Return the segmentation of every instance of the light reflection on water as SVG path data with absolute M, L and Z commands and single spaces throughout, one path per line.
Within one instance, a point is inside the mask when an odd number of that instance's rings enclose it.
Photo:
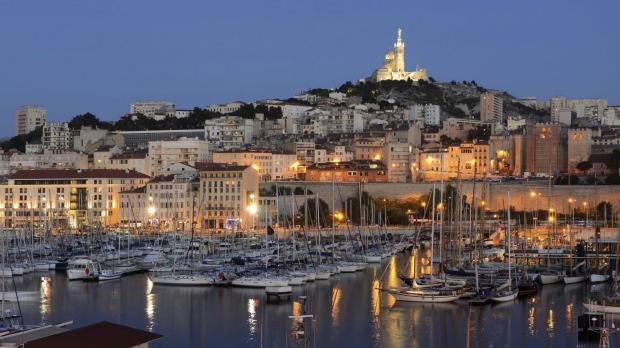
M 465 301 L 445 304 L 425 304 L 396 302 L 387 292 L 378 289 L 402 285 L 397 278 L 399 271 L 410 276 L 416 273 L 430 271 L 429 265 L 423 267 L 421 260 L 431 255 L 424 249 L 410 261 L 411 254 L 403 254 L 354 274 L 342 274 L 325 281 L 318 281 L 299 287 L 293 287 L 292 302 L 267 303 L 263 289 L 222 288 L 218 287 L 192 288 L 153 285 L 145 274 L 124 277 L 117 281 L 97 283 L 69 282 L 64 274 L 30 275 L 14 279 L 20 291 L 40 290 L 41 301 L 24 302 L 21 307 L 26 323 L 55 323 L 73 320 L 78 327 L 104 320 L 112 321 L 165 335 L 154 346 L 169 347 L 230 346 L 294 347 L 292 335 L 293 321 L 289 316 L 300 313 L 299 296 L 307 296 L 307 311 L 316 317 L 316 347 L 491 347 L 573 347 L 578 345 L 576 317 L 582 313 L 581 302 L 587 296 L 589 285 L 545 286 L 535 296 L 510 303 L 480 307 L 469 307 Z M 612 347 L 619 342 L 619 338 L 612 335 L 611 342 Z M 620 317 L 611 318 L 620 327 Z
M 146 303 L 145 310 L 148 323 L 147 324 L 146 330 L 152 332 L 155 324 L 155 318 L 156 310 L 155 312 L 156 304 L 156 298 L 155 294 L 151 293 L 154 285 L 154 284 L 149 277 L 147 282 L 146 291 Z

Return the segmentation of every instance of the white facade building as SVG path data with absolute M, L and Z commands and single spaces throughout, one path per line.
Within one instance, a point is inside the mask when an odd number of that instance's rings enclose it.
M 254 123 L 252 119 L 246 119 L 236 116 L 223 116 L 221 117 L 205 121 L 205 138 L 214 143 L 219 147 L 223 149 L 228 149 L 237 148 L 252 142 L 252 138 Z
M 41 106 L 23 106 L 16 111 L 15 118 L 15 134 L 18 135 L 27 134 L 33 131 L 38 127 L 44 125 L 46 121 L 46 109 Z
M 437 126 L 441 124 L 441 117 L 440 105 L 426 104 L 424 107 L 424 121 L 425 125 L 437 125 Z
M 10 164 L 11 172 L 30 169 L 88 169 L 88 155 L 86 154 L 68 151 L 59 153 L 48 150 L 44 150 L 43 153 L 37 154 L 33 153 L 19 154 L 15 154 L 10 157 Z
M 167 101 L 138 101 L 130 105 L 130 114 L 142 114 L 148 117 L 156 118 L 162 118 L 166 116 L 175 117 L 175 107 L 174 103 Z
M 213 157 L 213 163 L 222 163 L 249 166 L 256 170 L 261 181 L 271 181 L 295 179 L 297 172 L 297 158 L 295 153 L 275 151 L 263 149 L 255 149 L 247 150 L 237 149 L 239 150 L 219 151 L 214 152 Z
M 69 150 L 73 148 L 73 136 L 71 131 L 69 128 L 68 123 L 64 122 L 46 122 L 42 130 L 42 142 L 45 149 L 55 151 L 62 151 Z
M 175 117 L 178 118 L 184 118 L 189 116 L 192 110 L 181 110 L 177 109 L 176 111 L 175 109 Z
M 190 164 L 198 162 L 210 162 L 212 159 L 211 147 L 208 141 L 188 138 L 181 138 L 176 141 L 154 141 L 149 143 L 150 176 L 159 175 L 163 169 L 172 164 L 181 162 Z
M 222 104 L 224 105 L 216 104 L 210 105 L 206 107 L 206 110 L 223 114 L 227 114 L 232 113 L 240 109 L 241 106 L 245 104 L 246 103 L 238 102 L 230 102 L 232 103 Z
M 314 129 L 314 134 L 318 136 L 325 136 L 334 133 L 348 133 L 363 132 L 365 121 L 363 120 L 367 117 L 368 113 L 362 110 L 358 110 L 339 108 L 331 108 L 329 109 L 317 109 L 316 113 L 312 113 L 307 117 L 311 118 Z

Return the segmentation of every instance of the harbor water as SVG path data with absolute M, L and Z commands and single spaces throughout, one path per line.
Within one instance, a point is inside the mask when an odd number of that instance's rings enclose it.
M 6 280 L 9 287 L 24 291 L 39 291 L 40 299 L 19 302 L 24 324 L 51 324 L 73 320 L 72 329 L 105 320 L 161 334 L 163 338 L 151 343 L 151 347 L 300 347 L 307 343 L 313 347 L 598 347 L 598 340 L 585 340 L 580 337 L 576 318 L 585 312 L 581 303 L 587 299 L 591 284 L 545 285 L 536 295 L 511 302 L 471 308 L 465 300 L 444 304 L 429 304 L 397 302 L 383 289 L 401 284 L 396 274 L 404 269 L 411 253 L 400 253 L 380 264 L 371 264 L 363 271 L 333 276 L 329 279 L 294 287 L 290 301 L 284 298 L 277 302 L 267 300 L 264 289 L 250 289 L 230 287 L 191 287 L 154 285 L 145 273 L 125 276 L 117 280 L 98 282 L 69 281 L 66 274 L 57 272 L 32 273 Z M 296 323 L 290 316 L 304 314 L 314 315 L 306 321 L 305 335 L 309 341 L 294 338 Z M 620 336 L 610 335 L 611 346 L 620 346 Z M 620 327 L 620 316 L 609 315 L 608 319 Z M 299 302 L 301 296 L 307 296 L 305 309 Z

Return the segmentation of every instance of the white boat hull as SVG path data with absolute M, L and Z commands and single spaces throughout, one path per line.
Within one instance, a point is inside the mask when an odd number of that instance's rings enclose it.
M 541 283 L 544 285 L 554 284 L 559 283 L 563 281 L 563 276 L 559 274 L 541 274 L 539 275 Z
M 202 276 L 182 275 L 162 275 L 160 276 L 151 276 L 151 280 L 154 284 L 167 285 L 197 286 L 205 286 L 213 284 L 213 280 Z
M 232 285 L 236 286 L 245 287 L 265 288 L 268 287 L 280 287 L 289 285 L 289 279 L 283 278 L 272 278 L 250 277 L 242 277 L 237 279 L 233 280 Z
M 609 275 L 605 274 L 591 274 L 590 277 L 590 282 L 595 284 L 605 282 L 610 280 L 611 278 Z
M 583 303 L 584 307 L 590 312 L 594 312 L 615 313 L 620 313 L 620 306 L 601 305 L 589 303 Z
M 495 302 L 507 302 L 512 301 L 516 299 L 518 295 L 518 290 L 515 291 L 504 295 L 499 295 L 491 297 L 491 300 Z
M 99 274 L 98 279 L 101 281 L 119 279 L 123 274 L 123 273 L 119 271 L 106 270 L 102 270 L 101 274 Z
M 439 303 L 452 302 L 458 300 L 462 295 L 455 291 L 450 294 L 444 294 L 439 292 L 431 291 L 402 290 L 395 289 L 391 289 L 388 293 L 398 301 L 411 302 L 434 303 Z
M 588 281 L 588 276 L 584 275 L 581 275 L 577 276 L 566 276 L 563 278 L 565 284 L 572 284 L 586 281 L 587 279 Z

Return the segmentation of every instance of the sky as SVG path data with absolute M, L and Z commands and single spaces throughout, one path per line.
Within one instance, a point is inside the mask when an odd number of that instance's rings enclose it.
M 562 0 L 476 1 L 449 0 L 439 1 L 314 0 L 208 1 L 119 0 L 97 1 L 0 0 L 0 114 L 6 126 L 0 128 L 0 137 L 14 136 L 15 111 L 22 105 L 41 105 L 47 109 L 47 121 L 70 121 L 74 116 L 90 112 L 102 120 L 113 121 L 129 112 L 130 103 L 140 100 L 166 100 L 174 102 L 179 110 L 235 101 L 251 101 L 270 98 L 285 99 L 310 88 L 336 88 L 345 82 L 367 77 L 380 65 L 386 52 L 392 49 L 400 27 L 405 44 L 405 65 L 407 72 L 421 66 L 437 81 L 475 81 L 486 88 L 504 90 L 518 97 L 536 97 L 544 101 L 557 94 L 570 98 L 607 98 L 611 105 L 620 105 L 620 69 L 618 65 L 620 28 L 617 22 L 620 4 L 617 0 L 585 1 Z

